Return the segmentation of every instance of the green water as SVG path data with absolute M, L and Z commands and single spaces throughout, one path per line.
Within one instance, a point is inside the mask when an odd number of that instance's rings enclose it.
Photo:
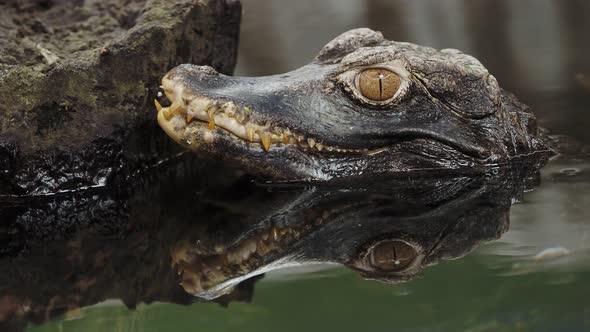
M 217 304 L 195 304 L 188 306 L 165 304 L 141 305 L 133 312 L 120 305 L 105 305 L 82 309 L 77 319 L 50 322 L 43 326 L 31 327 L 29 331 L 229 331 L 281 331 L 324 330 L 357 331 L 365 329 L 373 331 L 584 331 L 590 328 L 589 280 L 590 269 L 586 267 L 575 269 L 566 268 L 532 272 L 520 275 L 502 276 L 513 271 L 513 261 L 506 257 L 477 254 L 463 259 L 445 263 L 428 269 L 423 278 L 406 284 L 388 285 L 360 280 L 354 273 L 341 269 L 335 269 L 303 275 L 293 280 L 269 280 L 258 283 L 252 304 L 232 303 L 226 309 Z

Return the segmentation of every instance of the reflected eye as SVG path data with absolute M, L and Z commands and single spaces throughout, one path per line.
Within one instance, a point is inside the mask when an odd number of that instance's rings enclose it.
M 400 240 L 387 240 L 379 243 L 370 249 L 369 256 L 369 261 L 371 266 L 379 270 L 392 272 L 405 270 L 407 268 L 412 264 L 418 255 L 417 249 L 404 241 Z
M 374 101 L 385 101 L 392 98 L 400 87 L 401 81 L 400 77 L 395 73 L 389 70 L 381 68 L 372 68 L 364 70 L 357 75 L 356 83 L 356 87 L 365 98 Z

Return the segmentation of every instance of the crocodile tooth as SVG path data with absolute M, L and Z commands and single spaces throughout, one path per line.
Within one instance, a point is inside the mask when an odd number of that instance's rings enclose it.
M 179 111 L 182 107 L 182 101 L 180 99 L 176 99 L 172 104 L 170 107 L 170 111 L 174 114 Z
M 186 122 L 189 123 L 192 121 L 193 117 L 193 115 L 187 114 L 186 117 Z
M 211 107 L 209 107 L 207 111 L 208 116 L 210 120 L 213 120 L 215 113 L 217 110 L 217 108 L 213 106 Z
M 265 132 L 260 132 L 257 134 L 259 134 L 263 148 L 264 148 L 264 150 L 268 152 L 270 148 L 271 144 L 271 136 L 269 133 Z
M 246 126 L 246 131 L 249 141 L 252 142 L 254 141 L 254 135 L 255 133 L 253 128 L 248 126 L 247 128 Z
M 173 114 L 170 110 L 169 106 L 164 108 L 161 109 L 163 110 L 161 110 L 166 120 L 170 120 L 172 118 Z
M 158 101 L 157 99 L 154 99 L 155 106 L 157 110 L 158 114 L 162 109 L 163 107 L 161 105 Z
M 163 113 L 164 111 L 164 117 L 167 119 L 165 120 L 170 120 L 182 107 L 181 103 L 177 101 L 174 101 L 171 106 L 166 108 L 162 108 Z
M 312 138 L 308 138 L 307 141 L 309 146 L 312 148 L 314 147 L 316 143 L 315 142 Z
M 203 112 L 203 113 L 207 112 L 208 109 L 212 103 L 210 100 L 201 98 L 196 98 L 190 103 L 190 107 L 194 114 L 195 113 L 199 113 Z
M 212 118 L 211 118 L 208 124 L 208 129 L 213 130 L 216 128 L 215 120 Z
M 324 147 L 321 144 L 317 143 L 316 145 L 316 149 L 319 151 L 322 151 Z

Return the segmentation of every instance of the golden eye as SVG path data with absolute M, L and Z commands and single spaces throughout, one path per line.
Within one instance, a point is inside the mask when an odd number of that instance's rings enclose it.
M 370 253 L 370 263 L 373 267 L 383 271 L 401 271 L 406 269 L 414 261 L 418 254 L 415 248 L 404 241 L 398 240 L 388 240 L 380 243 L 373 247 Z
M 373 101 L 384 101 L 392 98 L 400 87 L 401 81 L 400 77 L 395 73 L 389 70 L 381 68 L 370 68 L 362 71 L 359 75 L 357 81 L 357 87 L 361 94 L 366 98 Z

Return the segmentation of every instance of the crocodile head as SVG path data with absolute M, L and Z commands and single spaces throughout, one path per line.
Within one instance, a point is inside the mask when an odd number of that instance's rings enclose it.
M 362 28 L 346 32 L 327 44 L 310 64 L 284 74 L 260 77 L 236 77 L 221 75 L 209 66 L 180 65 L 166 74 L 162 81 L 162 87 L 171 105 L 163 107 L 157 102 L 159 124 L 174 140 L 191 150 L 230 161 L 249 171 L 281 179 L 318 180 L 371 174 L 434 171 L 482 172 L 490 167 L 508 163 L 517 158 L 549 155 L 549 150 L 539 135 L 534 116 L 514 96 L 500 88 L 497 81 L 478 60 L 457 50 L 447 49 L 441 51 L 408 43 L 385 40 L 381 33 Z

